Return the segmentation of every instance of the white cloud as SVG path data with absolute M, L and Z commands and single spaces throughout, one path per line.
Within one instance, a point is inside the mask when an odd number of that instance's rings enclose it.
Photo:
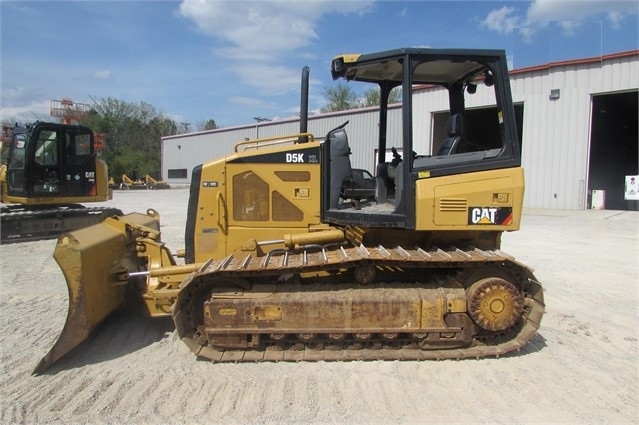
M 311 45 L 319 38 L 317 29 L 321 19 L 328 14 L 364 14 L 373 7 L 373 0 L 355 1 L 338 1 L 308 0 L 304 1 L 288 0 L 248 1 L 182 0 L 179 10 L 181 16 L 194 22 L 199 30 L 217 39 L 214 54 L 219 58 L 223 68 L 237 76 L 236 84 L 243 87 L 251 87 L 256 97 L 288 95 L 300 92 L 300 68 L 288 66 L 291 58 L 301 58 L 305 60 L 315 60 L 316 56 L 309 52 Z M 250 99 L 244 96 L 230 98 L 232 103 L 253 107 L 272 109 L 278 109 L 277 105 Z M 321 83 L 311 78 L 310 85 L 315 86 Z
M 612 10 L 614 11 L 609 11 L 607 16 L 613 28 L 617 28 L 622 20 L 624 19 L 625 15 L 622 13 L 618 11 Z
M 229 100 L 233 103 L 244 106 L 259 106 L 263 105 L 263 102 L 259 99 L 254 97 L 250 97 L 234 96 L 236 97 L 231 97 Z
M 257 89 L 257 95 L 270 96 L 287 94 L 293 92 L 299 91 L 301 84 L 301 68 L 293 68 L 286 66 L 273 65 L 264 63 L 247 63 L 241 62 L 234 69 L 239 76 L 243 84 L 249 84 Z M 308 85 L 316 85 L 320 82 L 311 78 Z
M 101 79 L 106 80 L 111 78 L 111 71 L 109 70 L 97 70 L 93 72 L 93 76 L 98 79 Z
M 527 11 L 526 18 L 529 23 L 545 24 L 550 21 L 574 21 L 591 20 L 597 17 L 607 18 L 613 22 L 617 22 L 624 17 L 629 15 L 636 14 L 638 9 L 636 1 L 629 1 L 623 0 L 619 1 L 601 0 L 570 1 L 562 0 L 535 0 L 531 5 Z
M 518 34 L 521 38 L 524 43 L 528 43 L 532 42 L 535 35 L 537 34 L 538 30 L 537 28 L 529 27 L 519 27 L 516 29 Z
M 551 22 L 559 22 L 559 26 L 563 29 L 565 35 L 573 35 L 582 22 L 608 19 L 613 27 L 617 26 L 625 17 L 637 14 L 638 10 L 636 1 L 585 0 L 579 1 L 555 0 L 534 0 L 526 11 L 524 15 L 518 14 L 514 7 L 506 6 L 493 10 L 481 21 L 479 25 L 503 34 L 511 33 L 516 28 L 520 29 L 527 28 L 524 35 L 529 38 L 533 36 L 536 28 L 547 26 Z
M 567 36 L 574 36 L 577 34 L 577 30 L 582 26 L 582 22 L 574 21 L 561 21 L 557 22 L 558 26 L 562 29 L 562 33 Z
M 371 5 L 371 1 L 350 1 L 344 2 L 322 1 L 292 1 L 288 0 L 254 1 L 183 0 L 180 6 L 180 13 L 184 18 L 192 19 L 201 30 L 227 43 L 227 47 L 220 49 L 217 53 L 222 56 L 234 59 L 271 60 L 291 51 L 307 46 L 317 37 L 316 29 L 317 21 L 326 13 L 364 13 Z
M 485 19 L 481 22 L 481 26 L 487 27 L 487 28 L 498 32 L 504 34 L 512 32 L 514 28 L 518 26 L 520 22 L 520 17 L 514 15 L 515 8 L 507 6 L 501 8 L 490 12 Z
M 19 106 L 0 107 L 0 121 L 5 122 L 11 122 L 15 121 L 22 123 L 32 122 L 38 120 L 42 120 L 46 121 L 51 119 L 50 114 L 50 109 L 51 103 L 48 101 L 36 101 Z
M 7 88 L 3 88 L 2 93 L 2 103 L 5 104 L 10 102 L 14 102 L 20 99 L 24 96 L 25 90 L 23 87 L 9 87 Z

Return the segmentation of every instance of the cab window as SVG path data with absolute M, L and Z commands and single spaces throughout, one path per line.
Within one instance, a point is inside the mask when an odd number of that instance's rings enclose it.
M 35 164 L 42 166 L 56 166 L 58 163 L 57 140 L 57 135 L 56 131 L 44 130 L 39 132 L 35 152 Z

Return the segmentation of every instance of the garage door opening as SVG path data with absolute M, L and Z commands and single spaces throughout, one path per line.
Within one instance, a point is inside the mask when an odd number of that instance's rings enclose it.
M 639 174 L 638 123 L 638 91 L 599 95 L 592 96 L 592 106 L 590 151 L 588 185 L 588 208 L 600 208 L 616 210 L 639 210 L 639 200 L 625 200 L 625 190 L 626 176 L 635 176 Z

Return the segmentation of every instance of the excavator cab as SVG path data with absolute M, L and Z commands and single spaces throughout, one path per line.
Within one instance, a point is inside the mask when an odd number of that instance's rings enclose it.
M 92 202 L 98 195 L 96 157 L 93 132 L 85 126 L 38 122 L 24 127 L 15 127 L 8 154 L 6 194 L 3 198 L 3 203 L 34 204 L 53 204 L 73 202 Z M 100 202 L 106 200 L 106 192 L 101 190 Z
M 64 232 L 92 225 L 111 215 L 122 214 L 119 209 L 107 207 L 86 208 L 82 203 L 103 202 L 112 198 L 107 179 L 108 175 L 106 163 L 97 158 L 94 142 L 94 133 L 86 126 L 54 123 L 38 122 L 25 126 L 14 126 L 9 145 L 7 163 L 0 167 L 0 191 L 2 228 L 1 243 L 7 243 L 56 237 Z

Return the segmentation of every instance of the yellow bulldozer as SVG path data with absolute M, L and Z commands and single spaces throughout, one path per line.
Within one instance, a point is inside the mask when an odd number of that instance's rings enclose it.
M 66 277 L 69 293 L 69 316 L 59 339 L 33 372 L 40 373 L 86 339 L 108 315 L 123 305 L 131 290 L 143 303 L 147 316 L 172 316 L 179 336 L 198 357 L 216 362 L 387 359 L 453 359 L 498 356 L 523 347 L 538 330 L 544 311 L 543 290 L 530 269 L 500 249 L 502 232 L 519 230 L 524 191 L 524 176 L 504 51 L 490 50 L 407 48 L 368 54 L 341 55 L 332 59 L 332 78 L 372 86 L 380 90 L 376 171 L 376 196 L 354 207 L 338 200 L 349 196 L 343 182 L 353 177 L 349 155 L 360 147 L 350 144 L 345 123 L 319 138 L 308 131 L 308 67 L 302 73 L 300 133 L 265 139 L 240 141 L 231 154 L 193 168 L 185 232 L 185 249 L 174 254 L 161 241 L 159 212 L 153 210 L 110 218 L 100 224 L 60 236 L 54 255 Z M 449 119 L 425 135 L 417 103 L 432 97 L 447 104 Z M 465 108 L 466 96 L 480 96 L 486 108 Z M 388 105 L 389 92 L 401 88 L 401 104 Z M 386 161 L 388 151 L 394 151 L 393 162 Z M 429 87 L 444 87 L 445 96 Z M 184 258 L 184 264 L 176 264 L 175 256 Z

